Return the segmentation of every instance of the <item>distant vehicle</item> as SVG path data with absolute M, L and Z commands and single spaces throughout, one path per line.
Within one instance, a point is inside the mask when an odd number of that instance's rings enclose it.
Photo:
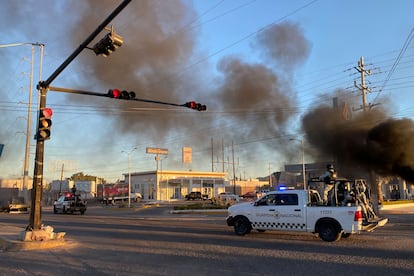
M 103 203 L 110 204 L 108 203 L 115 205 L 117 202 L 122 201 L 128 201 L 129 199 L 129 184 L 127 183 L 117 183 L 115 184 L 99 184 L 97 188 L 97 197 L 98 201 Z M 134 200 L 137 198 L 131 194 L 131 199 Z
M 72 214 L 76 212 L 78 212 L 82 215 L 86 212 L 87 206 L 85 205 L 87 205 L 86 201 L 81 200 L 80 196 L 76 194 L 72 193 L 67 193 L 59 197 L 59 199 L 54 202 L 54 206 L 53 210 L 55 214 L 60 213 L 68 213 Z
M 131 200 L 136 202 L 142 199 L 142 194 L 138 192 L 134 192 L 136 193 L 132 193 L 130 194 Z
M 186 195 L 185 198 L 187 200 L 206 200 L 208 199 L 208 195 L 202 195 L 201 192 L 190 192 L 190 194 Z
M 221 193 L 217 196 L 218 200 L 225 201 L 237 201 L 239 200 L 239 196 L 229 192 L 223 192 Z
M 251 191 L 249 192 L 248 192 L 240 196 L 241 198 L 248 199 L 257 199 L 258 195 L 259 194 L 255 191 Z
M 5 211 L 9 213 L 17 214 L 24 213 L 28 213 L 28 211 L 29 205 L 25 203 L 25 201 L 23 197 L 12 197 L 12 198 L 8 203 L 4 209 L 3 207 L 3 211 Z

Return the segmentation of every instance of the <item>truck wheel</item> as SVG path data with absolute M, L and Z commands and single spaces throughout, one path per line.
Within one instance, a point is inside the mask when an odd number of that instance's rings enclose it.
M 82 215 L 84 215 L 85 211 L 86 210 L 81 210 L 80 213 Z
M 331 242 L 339 240 L 341 237 L 342 233 L 334 223 L 329 221 L 327 221 L 321 223 L 318 228 L 319 237 L 324 241 Z
M 235 219 L 234 224 L 234 229 L 236 234 L 238 235 L 242 235 L 249 234 L 251 230 L 252 229 L 251 224 L 247 218 L 243 217 L 239 217 Z
M 56 208 L 56 206 L 54 206 L 53 211 L 54 214 L 57 214 L 58 212 Z
M 63 205 L 62 212 L 62 213 L 66 213 L 65 205 L 64 207 Z

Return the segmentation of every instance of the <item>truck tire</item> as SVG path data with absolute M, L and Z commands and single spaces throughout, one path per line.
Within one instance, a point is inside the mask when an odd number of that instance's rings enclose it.
M 245 217 L 236 217 L 234 223 L 234 229 L 236 234 L 239 235 L 243 235 L 248 234 L 250 233 L 252 228 L 251 225 L 250 221 Z
M 62 211 L 62 213 L 66 213 L 66 209 L 65 206 L 63 206 Z
M 54 206 L 53 211 L 54 214 L 57 214 L 58 212 L 56 208 L 56 206 Z
M 84 215 L 85 211 L 86 210 L 81 210 L 80 213 L 82 215 Z
M 318 226 L 318 232 L 319 236 L 323 241 L 332 242 L 336 241 L 340 239 L 342 235 L 342 231 L 339 228 L 337 224 L 332 221 L 322 221 Z

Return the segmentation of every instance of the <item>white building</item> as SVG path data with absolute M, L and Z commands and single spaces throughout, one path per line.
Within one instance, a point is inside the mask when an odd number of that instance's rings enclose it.
M 53 193 L 58 194 L 62 192 L 67 192 L 71 191 L 72 187 L 75 185 L 78 192 L 86 199 L 91 199 L 96 197 L 97 188 L 97 184 L 96 181 L 76 181 L 65 179 L 63 180 L 53 180 L 51 183 L 50 191 Z
M 137 172 L 131 173 L 131 192 L 136 193 L 141 193 L 144 200 L 175 200 L 184 199 L 187 194 L 194 191 L 199 191 L 203 194 L 207 194 L 211 198 L 222 192 L 225 192 L 225 187 L 228 182 L 226 179 L 226 173 L 222 172 L 206 172 L 184 171 L 164 171 L 155 170 L 157 171 Z M 125 176 L 125 183 L 129 183 L 129 175 L 128 173 L 123 175 Z

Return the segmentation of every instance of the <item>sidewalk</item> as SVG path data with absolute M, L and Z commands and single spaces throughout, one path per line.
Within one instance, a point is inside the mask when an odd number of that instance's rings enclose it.
M 380 211 L 383 210 L 390 210 L 409 207 L 411 206 L 414 207 L 414 203 L 404 203 L 398 204 L 398 203 L 396 204 L 387 204 L 383 205 L 380 207 Z

